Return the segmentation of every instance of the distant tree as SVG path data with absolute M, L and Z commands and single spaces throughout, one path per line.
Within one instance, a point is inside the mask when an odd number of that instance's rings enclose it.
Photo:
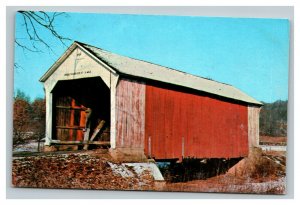
M 22 90 L 17 90 L 14 99 L 13 127 L 13 141 L 14 145 L 22 144 L 27 142 L 29 140 L 35 140 L 39 141 L 44 138 L 45 132 L 45 119 L 46 113 L 45 98 L 37 98 L 31 103 L 29 98 Z
M 260 135 L 277 136 L 287 136 L 287 105 L 288 101 L 283 101 L 279 100 L 273 103 L 264 103 L 264 105 L 262 108 L 260 115 Z
M 25 95 L 25 93 L 19 90 L 18 90 L 16 95 L 14 99 L 13 123 L 13 144 L 15 145 L 19 144 L 24 143 L 29 131 L 30 121 L 31 105 L 30 107 L 29 97 Z
M 34 134 L 34 138 L 39 141 L 45 136 L 45 127 L 46 119 L 45 121 L 46 113 L 45 99 L 38 98 L 36 99 L 35 99 L 31 105 L 31 111 L 32 109 L 31 118 L 31 130 L 32 130 Z
M 28 102 L 30 102 L 30 97 L 25 94 L 24 92 L 19 89 L 17 89 L 17 90 L 14 97 L 15 100 L 20 99 L 24 100 Z

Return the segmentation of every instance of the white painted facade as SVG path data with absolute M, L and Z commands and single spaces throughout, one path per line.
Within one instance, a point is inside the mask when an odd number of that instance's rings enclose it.
M 106 66 L 101 64 L 94 59 L 86 52 L 82 48 L 78 47 L 72 51 L 67 53 L 66 54 L 57 67 L 45 81 L 44 84 L 46 99 L 46 132 L 45 145 L 50 145 L 52 138 L 52 109 L 53 96 L 52 92 L 58 81 L 65 80 L 70 80 L 87 78 L 94 77 L 100 77 L 104 82 L 110 90 L 111 96 L 111 137 L 110 135 L 111 143 L 111 147 L 114 148 L 116 143 L 115 136 L 115 109 L 116 87 L 118 80 L 118 75 Z

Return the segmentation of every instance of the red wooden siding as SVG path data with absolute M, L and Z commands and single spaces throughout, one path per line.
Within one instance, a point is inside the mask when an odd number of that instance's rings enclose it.
M 145 84 L 132 80 L 120 79 L 117 86 L 116 97 L 116 147 L 121 148 L 143 148 L 144 144 L 145 106 Z
M 248 156 L 248 119 L 247 106 L 226 102 L 208 97 L 157 87 L 150 85 L 146 85 L 146 106 L 145 139 L 144 149 L 146 155 L 159 159 L 168 159 L 186 157 L 209 158 L 230 158 L 244 156 Z

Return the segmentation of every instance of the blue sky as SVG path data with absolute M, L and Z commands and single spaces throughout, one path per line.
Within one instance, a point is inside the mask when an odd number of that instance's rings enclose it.
M 284 100 L 288 98 L 289 37 L 289 22 L 285 19 L 271 19 L 223 18 L 176 16 L 127 15 L 105 14 L 68 13 L 58 17 L 55 26 L 59 33 L 74 40 L 86 43 L 123 55 L 151 62 L 176 69 L 196 75 L 233 85 L 259 101 L 272 102 L 279 99 Z M 43 86 L 38 80 L 67 48 L 60 44 L 48 33 L 37 27 L 41 33 L 40 36 L 46 39 L 53 47 L 53 52 L 43 49 L 44 53 L 34 53 L 26 51 L 15 45 L 15 60 L 22 69 L 15 69 L 15 90 L 19 89 L 23 91 L 33 99 L 37 97 L 44 97 Z M 24 44 L 29 45 L 29 41 L 24 26 L 24 22 L 20 14 L 16 14 L 16 38 Z M 72 41 L 66 44 L 70 45 Z

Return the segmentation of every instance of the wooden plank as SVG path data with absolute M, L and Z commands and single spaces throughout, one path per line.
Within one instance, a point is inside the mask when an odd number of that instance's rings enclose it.
M 69 145 L 76 144 L 82 144 L 82 141 L 73 141 L 59 140 L 53 140 L 52 139 L 51 144 L 61 144 L 68 145 L 71 144 Z
M 84 142 L 88 142 L 90 130 L 90 128 L 86 128 L 86 130 L 84 132 Z
M 81 130 L 85 128 L 86 127 L 76 126 L 56 126 L 56 128 L 63 129 L 77 129 Z
M 82 108 L 80 107 L 66 106 L 62 106 L 58 105 L 55 107 L 61 109 L 74 110 L 82 110 Z
M 85 144 L 81 141 L 64 141 L 56 140 L 52 140 L 51 142 L 52 144 L 71 145 L 82 145 Z M 91 141 L 93 142 L 88 142 L 88 144 L 101 145 L 110 145 L 110 141 Z
M 134 80 L 120 79 L 117 87 L 116 98 L 116 147 L 129 148 L 144 148 L 145 122 L 145 84 Z
M 109 146 L 110 145 L 110 141 L 91 141 L 93 142 L 89 142 L 88 144 L 101 145 L 105 145 Z
M 99 124 L 97 126 L 92 135 L 90 140 L 84 145 L 83 149 L 86 150 L 88 149 L 88 145 L 90 141 L 91 143 L 95 138 L 99 132 L 103 127 L 105 123 L 105 120 L 101 120 Z
M 79 127 L 83 127 L 84 129 L 86 117 L 86 114 L 84 110 L 81 110 L 80 113 L 80 118 Z M 84 136 L 83 130 L 79 132 L 78 130 L 77 138 L 76 140 L 82 141 L 83 139 L 83 134 Z
M 96 128 L 92 136 L 91 137 L 90 141 L 93 141 L 99 132 L 103 127 L 105 123 L 105 120 L 101 120 L 97 127 Z
M 68 125 L 73 126 L 74 126 L 74 110 L 70 110 L 69 113 L 70 111 L 70 124 Z M 73 129 L 70 129 L 69 132 L 69 138 L 70 142 L 72 140 L 74 140 L 73 137 Z M 71 99 L 71 106 L 73 107 L 75 104 L 75 100 L 73 99 Z

